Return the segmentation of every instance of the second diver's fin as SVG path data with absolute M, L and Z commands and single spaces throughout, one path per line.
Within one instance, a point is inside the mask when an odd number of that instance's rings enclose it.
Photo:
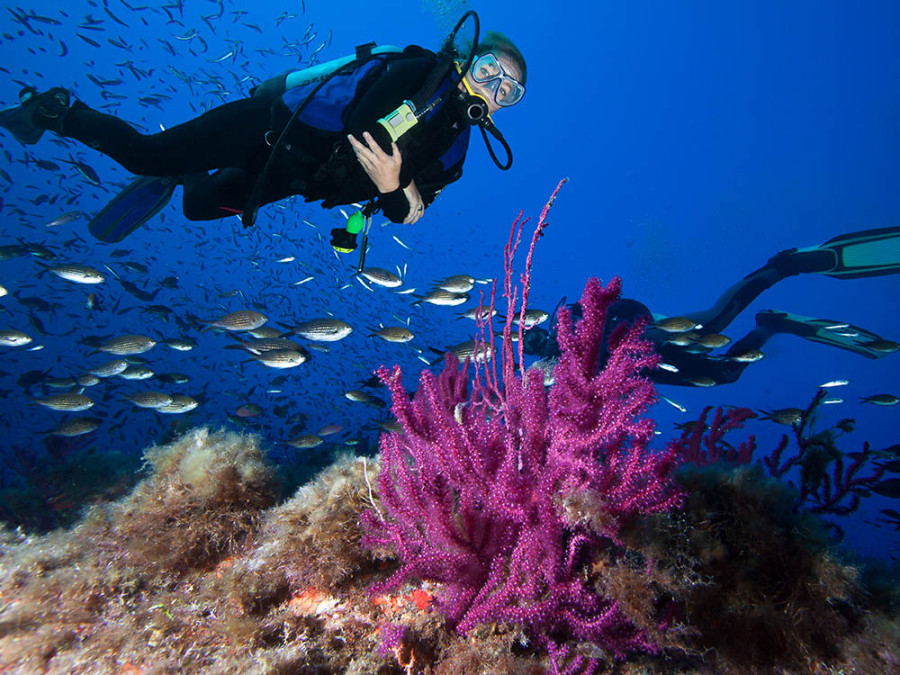
M 89 223 L 89 230 L 94 237 L 108 243 L 118 243 L 145 223 L 167 205 L 178 183 L 176 177 L 149 177 L 143 176 L 133 181 L 105 206 Z
M 874 359 L 883 357 L 900 349 L 900 344 L 889 340 L 855 325 L 830 319 L 809 317 L 776 310 L 764 310 L 756 314 L 756 325 L 767 330 L 769 336 L 778 333 L 790 333 L 812 341 L 843 349 Z M 734 345 L 729 353 L 735 349 Z
M 37 90 L 33 87 L 25 87 L 20 93 L 20 104 L 0 111 L 0 126 L 8 131 L 21 143 L 27 145 L 37 144 L 45 130 L 35 126 L 32 120 L 35 107 L 34 99 L 37 95 Z
M 787 274 L 806 273 L 818 273 L 841 279 L 876 276 L 900 273 L 900 227 L 889 227 L 859 231 L 837 236 L 818 246 L 788 251 L 779 263 L 788 267 Z

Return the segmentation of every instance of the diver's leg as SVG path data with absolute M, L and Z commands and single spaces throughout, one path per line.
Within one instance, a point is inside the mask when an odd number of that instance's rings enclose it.
M 241 213 L 253 189 L 256 177 L 240 169 L 223 169 L 211 175 L 202 172 L 185 175 L 182 181 L 184 188 L 183 209 L 185 217 L 193 221 L 214 220 Z
M 134 174 L 153 176 L 174 176 L 229 167 L 257 168 L 263 165 L 269 149 L 264 137 L 270 126 L 269 101 L 249 98 L 225 104 L 209 111 L 192 120 L 155 134 L 142 134 L 128 123 L 113 116 L 95 110 L 78 101 L 66 113 L 59 130 L 62 136 L 74 138 L 110 157 Z
M 790 276 L 809 273 L 823 274 L 837 278 L 857 278 L 900 273 L 900 227 L 888 227 L 854 232 L 835 237 L 819 246 L 781 251 L 770 259 L 764 266 L 748 275 L 723 293 L 712 308 L 680 314 L 703 325 L 702 333 L 720 332 L 757 297 L 764 291 L 779 281 Z

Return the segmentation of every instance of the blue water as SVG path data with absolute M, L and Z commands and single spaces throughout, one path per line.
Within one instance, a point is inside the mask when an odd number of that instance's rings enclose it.
M 475 133 L 462 180 L 448 188 L 416 226 L 389 225 L 376 218 L 368 264 L 406 270 L 405 287 L 426 288 L 435 280 L 464 272 L 485 279 L 502 274 L 502 245 L 519 210 L 535 218 L 560 178 L 568 177 L 536 253 L 531 305 L 550 311 L 563 295 L 575 300 L 588 276 L 623 277 L 626 294 L 669 316 L 710 305 L 725 288 L 784 248 L 816 245 L 844 232 L 897 225 L 900 216 L 898 108 L 900 97 L 900 10 L 894 2 L 596 3 L 313 3 L 188 2 L 181 8 L 151 0 L 133 11 L 118 0 L 105 6 L 129 28 L 114 22 L 99 3 L 78 0 L 65 6 L 46 0 L 20 8 L 62 23 L 29 22 L 33 33 L 15 22 L 11 11 L 0 16 L 0 103 L 13 105 L 21 83 L 68 86 L 82 99 L 151 130 L 177 124 L 213 106 L 241 97 L 260 79 L 311 63 L 344 55 L 364 41 L 435 48 L 465 9 L 477 9 L 484 29 L 501 29 L 520 46 L 528 61 L 527 94 L 521 104 L 495 117 L 513 149 L 516 163 L 508 173 L 496 169 Z M 379 412 L 342 397 L 381 364 L 401 363 L 410 389 L 430 347 L 446 347 L 474 335 L 474 326 L 450 308 L 411 306 L 412 297 L 364 288 L 351 277 L 356 256 L 337 260 L 326 239 L 345 217 L 300 200 L 264 207 L 255 230 L 245 231 L 236 219 L 194 224 L 181 217 L 179 195 L 156 220 L 118 246 L 92 241 L 84 219 L 50 229 L 44 224 L 68 210 L 96 213 L 129 178 L 127 172 L 92 150 L 49 138 L 27 149 L 0 133 L 2 209 L 1 246 L 22 241 L 43 243 L 63 260 L 107 269 L 151 292 L 169 275 L 179 277 L 179 290 L 162 289 L 152 303 L 210 320 L 235 309 L 261 308 L 273 323 L 292 323 L 332 313 L 355 326 L 354 335 L 294 371 L 275 371 L 250 362 L 222 334 L 188 332 L 199 347 L 179 353 L 161 344 L 145 355 L 154 371 L 187 373 L 192 381 L 180 386 L 110 380 L 87 391 L 105 424 L 70 450 L 113 449 L 134 455 L 184 421 L 133 407 L 122 396 L 147 387 L 203 397 L 187 423 L 223 425 L 241 404 L 258 403 L 265 412 L 251 420 L 276 458 L 297 457 L 284 446 L 292 415 L 304 415 L 308 433 L 333 423 L 346 430 L 329 440 L 374 442 Z M 24 330 L 45 348 L 2 350 L 3 450 L 42 447 L 42 434 L 66 416 L 31 405 L 16 379 L 27 370 L 50 370 L 55 377 L 74 376 L 106 360 L 80 341 L 86 336 L 142 333 L 158 338 L 185 337 L 174 321 L 141 311 L 144 303 L 124 291 L 113 275 L 99 288 L 80 286 L 41 272 L 33 256 L 0 262 L 0 284 L 20 296 L 38 296 L 61 305 L 52 312 L 34 311 L 50 334 L 38 337 L 29 322 L 29 311 L 12 294 L 0 299 L 0 327 Z M 688 410 L 683 414 L 662 402 L 651 412 L 659 420 L 660 444 L 673 435 L 672 423 L 696 418 L 705 405 L 730 404 L 762 409 L 807 406 L 820 383 L 845 377 L 851 384 L 834 393 L 846 402 L 821 410 L 822 429 L 845 417 L 857 418 L 858 430 L 844 439 L 847 452 L 897 443 L 897 408 L 861 405 L 859 396 L 900 392 L 900 355 L 874 360 L 781 335 L 767 344 L 764 361 L 750 366 L 738 383 L 712 389 L 660 388 Z M 752 327 L 756 311 L 772 308 L 851 322 L 898 341 L 898 276 L 843 281 L 813 275 L 788 279 L 763 294 L 725 333 L 737 339 Z M 872 497 L 854 517 L 848 541 L 862 551 L 886 557 L 898 550 L 895 532 L 867 524 L 891 501 Z M 367 338 L 370 327 L 407 321 L 417 337 L 409 347 Z M 786 428 L 760 421 L 748 425 L 764 451 L 772 447 Z M 98 171 L 104 186 L 91 186 L 62 160 L 71 152 Z M 137 100 L 153 93 L 172 97 L 158 109 Z M 108 101 L 85 74 L 123 83 L 106 87 Z M 83 301 L 92 290 L 102 298 L 102 310 L 87 310 Z M 41 170 L 25 157 L 56 161 L 60 171 Z M 146 276 L 123 267 L 123 260 L 146 264 Z M 88 14 L 101 21 L 95 30 L 82 27 Z M 314 31 L 315 37 L 302 47 L 289 46 Z M 149 73 L 138 79 L 124 62 Z

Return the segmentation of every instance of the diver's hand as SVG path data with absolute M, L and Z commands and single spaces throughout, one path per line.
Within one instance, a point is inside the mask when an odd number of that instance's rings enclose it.
M 403 191 L 410 205 L 409 213 L 403 221 L 404 224 L 415 224 L 424 214 L 425 207 L 423 199 L 416 186 L 413 179 L 408 186 Z
M 351 134 L 348 134 L 348 139 L 363 169 L 373 182 L 380 193 L 388 193 L 397 190 L 400 186 L 400 174 L 402 158 L 396 143 L 391 144 L 392 155 L 386 154 L 367 130 L 363 135 L 364 145 Z

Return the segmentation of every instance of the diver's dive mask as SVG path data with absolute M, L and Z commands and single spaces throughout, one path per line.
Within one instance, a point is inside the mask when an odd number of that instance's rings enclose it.
M 507 107 L 517 104 L 525 94 L 525 86 L 521 84 L 506 71 L 499 60 L 491 51 L 479 56 L 474 62 L 470 70 L 471 78 L 492 93 L 495 103 L 501 107 Z

